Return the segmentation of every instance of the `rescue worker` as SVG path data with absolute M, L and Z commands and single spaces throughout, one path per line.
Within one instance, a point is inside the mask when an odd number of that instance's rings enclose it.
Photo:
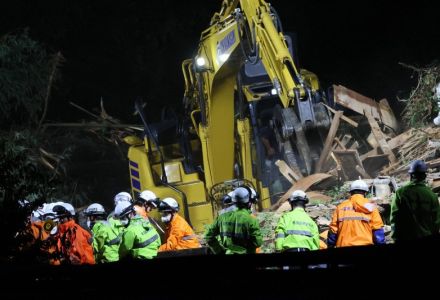
M 364 180 L 356 180 L 351 183 L 350 188 L 350 198 L 339 204 L 333 214 L 332 220 L 329 227 L 327 242 L 329 248 L 335 247 L 354 246 L 378 244 L 385 244 L 385 238 L 382 219 L 376 205 L 370 201 L 365 197 L 369 190 L 368 186 Z
M 52 210 L 53 203 L 48 204 L 44 203 L 42 206 L 32 212 L 31 216 L 31 220 L 24 232 L 20 233 L 20 238 L 23 242 L 19 248 L 21 252 L 27 254 L 32 260 L 53 265 L 60 265 L 60 253 L 58 250 L 58 230 L 55 222 L 54 221 L 55 216 Z
M 114 202 L 115 208 L 119 202 L 127 201 L 128 202 L 132 202 L 132 196 L 127 192 L 121 192 L 117 194 L 116 194 L 114 198 Z
M 119 259 L 119 245 L 121 241 L 121 238 L 118 231 L 106 220 L 106 213 L 104 207 L 98 203 L 93 203 L 83 212 L 87 217 L 87 225 L 93 233 L 93 250 L 96 263 L 104 263 L 118 261 Z
M 53 207 L 53 211 L 59 220 L 58 230 L 59 234 L 58 247 L 63 255 L 64 260 L 61 263 L 74 264 L 76 265 L 81 264 L 95 264 L 92 245 L 93 240 L 90 233 L 77 224 L 74 219 L 75 211 L 72 205 L 67 203 L 62 203 Z
M 160 246 L 159 251 L 167 251 L 187 249 L 200 248 L 201 246 L 196 235 L 191 227 L 183 217 L 178 214 L 179 206 L 176 200 L 169 197 L 162 200 L 159 205 L 159 211 L 161 214 L 161 221 L 166 225 L 165 236 L 166 242 Z
M 395 242 L 409 241 L 433 235 L 438 234 L 440 229 L 440 210 L 438 198 L 426 184 L 425 180 L 426 178 L 427 166 L 422 160 L 416 160 L 411 163 L 408 171 L 411 181 L 397 190 L 391 204 L 391 224 L 392 232 L 391 236 Z
M 155 193 L 149 190 L 145 190 L 140 193 L 140 194 L 138 198 L 134 203 L 134 207 L 136 211 L 137 214 L 147 219 L 149 218 L 149 214 L 153 209 L 157 208 L 160 201 L 158 197 L 157 197 Z
M 111 225 L 114 230 L 114 231 L 118 233 L 118 237 L 119 235 L 120 237 L 125 229 L 125 225 L 121 224 L 120 220 L 114 217 L 114 212 L 111 212 L 108 217 L 107 219 L 108 221 Z M 114 204 L 116 209 L 117 204 L 121 202 L 126 202 L 130 204 L 131 204 L 132 200 L 132 198 L 130 194 L 126 192 L 120 192 L 114 196 Z
M 133 205 L 129 202 L 123 201 L 118 203 L 115 209 L 115 218 L 118 218 L 122 224 L 126 227 L 122 235 L 122 240 L 119 249 L 119 254 L 120 260 L 124 259 L 151 259 L 156 256 L 161 243 L 159 235 L 149 221 L 136 214 Z
M 228 212 L 218 216 L 214 223 L 210 226 L 205 234 L 205 239 L 208 245 L 215 254 L 237 254 L 256 253 L 256 249 L 262 245 L 262 236 L 257 218 L 251 216 L 250 208 L 252 204 L 250 200 L 251 196 L 247 188 L 239 187 L 234 190 L 234 200 L 237 206 L 237 210 Z
M 295 190 L 288 200 L 291 206 L 291 211 L 282 215 L 278 222 L 275 232 L 276 235 L 275 246 L 276 251 L 293 252 L 300 252 L 320 249 L 319 248 L 319 232 L 318 227 L 316 224 L 305 211 L 305 207 L 308 202 L 309 201 L 305 192 L 301 190 Z

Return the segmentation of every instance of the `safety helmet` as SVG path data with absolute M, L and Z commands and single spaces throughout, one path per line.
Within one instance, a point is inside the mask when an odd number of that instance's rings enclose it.
M 162 212 L 176 212 L 179 210 L 179 206 L 177 202 L 174 198 L 168 197 L 167 197 L 160 202 L 159 207 L 159 211 Z
M 114 201 L 115 207 L 119 202 L 124 201 L 131 202 L 132 200 L 132 198 L 130 194 L 126 192 L 121 192 L 117 194 L 116 194 L 114 198 Z
M 40 219 L 42 220 L 53 219 L 57 217 L 55 211 L 54 213 L 53 208 L 57 205 L 61 205 L 64 203 L 62 202 L 56 202 L 52 203 L 44 203 L 42 209 L 40 210 L 41 212 Z
M 257 192 L 251 187 L 249 187 L 250 193 L 251 191 L 250 196 L 250 201 L 253 203 L 257 203 L 258 201 L 259 196 Z
M 288 200 L 289 202 L 304 201 L 306 204 L 309 201 L 307 195 L 304 191 L 300 190 L 295 190 L 291 195 Z
M 250 200 L 250 193 L 248 188 L 243 187 L 239 187 L 234 190 L 234 198 L 233 196 L 234 202 L 236 202 L 242 204 L 248 203 Z
M 134 210 L 133 204 L 127 201 L 122 201 L 118 203 L 115 208 L 114 215 L 115 217 L 120 219 L 125 217 L 129 214 L 135 211 Z
M 234 196 L 234 192 L 232 191 L 228 193 L 222 197 L 222 201 L 223 205 L 229 205 L 235 202 Z
M 154 192 L 153 192 L 149 190 L 145 190 L 141 192 L 138 199 L 142 201 L 152 205 L 157 208 L 158 206 L 159 199 Z
M 97 203 L 94 203 L 89 206 L 88 206 L 84 212 L 84 213 L 86 216 L 99 215 L 105 215 L 105 213 L 106 213 L 104 208 L 101 204 Z
M 366 182 L 362 180 L 356 180 L 352 182 L 350 186 L 350 192 L 357 191 L 355 190 L 367 192 L 369 191 L 369 188 Z
M 62 217 L 71 217 L 75 215 L 75 211 L 72 205 L 68 203 L 61 202 L 60 204 L 57 204 L 53 206 L 52 210 L 56 216 L 57 217 L 61 218 Z
M 409 174 L 418 173 L 426 173 L 428 168 L 425 162 L 421 160 L 414 160 L 411 164 L 408 171 Z

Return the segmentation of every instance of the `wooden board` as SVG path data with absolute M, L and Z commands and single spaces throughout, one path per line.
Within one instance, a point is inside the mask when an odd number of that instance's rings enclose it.
M 378 124 L 374 118 L 369 112 L 365 112 L 365 116 L 366 116 L 370 125 L 374 136 L 384 154 L 387 154 L 390 161 L 392 163 L 396 162 L 397 160 L 391 148 L 387 142 L 384 135 L 380 129 L 379 125 Z
M 292 184 L 296 181 L 297 181 L 303 177 L 302 174 L 298 171 L 296 172 L 293 170 L 287 165 L 285 161 L 281 160 L 277 160 L 275 163 L 275 165 L 277 165 L 282 175 Z
M 342 116 L 342 111 L 337 111 L 335 114 L 325 142 L 324 147 L 322 151 L 318 162 L 316 166 L 315 172 L 317 173 L 321 172 L 322 167 L 324 163 L 328 158 L 337 130 L 339 126 L 340 120 L 341 114 Z
M 332 175 L 323 173 L 318 173 L 305 177 L 301 178 L 301 179 L 294 183 L 290 189 L 274 204 L 272 206 L 269 211 L 276 211 L 289 197 L 295 190 L 302 190 L 306 192 L 310 187 L 321 182 L 325 180 L 333 177 Z

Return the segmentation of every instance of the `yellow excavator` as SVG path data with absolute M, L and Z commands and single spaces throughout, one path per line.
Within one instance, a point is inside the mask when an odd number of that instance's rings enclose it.
M 255 190 L 259 195 L 259 210 L 268 209 L 273 199 L 273 150 L 293 169 L 304 176 L 312 173 L 330 124 L 329 114 L 321 102 L 325 101 L 325 95 L 321 90 L 316 75 L 304 69 L 298 69 L 296 62 L 295 38 L 284 34 L 277 12 L 270 4 L 262 0 L 223 0 L 220 11 L 214 14 L 208 28 L 202 32 L 196 55 L 181 64 L 185 80 L 185 92 L 183 100 L 183 117 L 169 112 L 164 114 L 161 122 L 149 123 L 142 111 L 142 102 L 137 100 L 135 106 L 141 117 L 145 128 L 143 140 L 132 136 L 125 138 L 130 145 L 128 153 L 132 192 L 135 197 L 144 189 L 152 190 L 159 198 L 172 197 L 178 201 L 185 217 L 198 233 L 204 231 L 206 225 L 211 223 L 221 207 L 221 198 L 236 186 L 245 185 Z

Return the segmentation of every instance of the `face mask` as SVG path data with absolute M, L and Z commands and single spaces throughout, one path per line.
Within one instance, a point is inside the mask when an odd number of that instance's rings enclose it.
M 126 217 L 125 219 L 121 219 L 120 221 L 123 226 L 127 226 L 129 222 L 129 221 Z
M 167 223 L 171 221 L 172 214 L 165 214 L 167 215 L 163 215 L 161 218 L 161 220 L 163 223 Z
M 50 232 L 51 235 L 53 235 L 57 234 L 58 229 L 56 225 L 55 228 L 54 226 Z

